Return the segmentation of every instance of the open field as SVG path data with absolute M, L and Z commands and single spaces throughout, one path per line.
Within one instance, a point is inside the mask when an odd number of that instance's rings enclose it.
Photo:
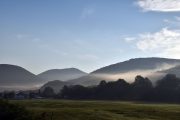
M 180 120 L 180 105 L 172 104 L 145 104 L 128 102 L 106 101 L 81 101 L 61 100 L 21 100 L 17 101 L 10 101 L 13 103 L 20 104 L 26 107 L 26 108 L 34 113 L 34 115 L 43 115 L 44 112 L 45 119 L 50 120 L 62 120 Z

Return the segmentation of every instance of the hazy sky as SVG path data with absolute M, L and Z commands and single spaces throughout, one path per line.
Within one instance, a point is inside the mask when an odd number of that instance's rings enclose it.
M 48 69 L 57 68 L 75 67 L 85 71 L 90 72 L 98 68 L 132 58 L 141 57 L 161 57 L 180 58 L 180 0 L 0 0 L 0 63 L 3 64 L 5 63 L 18 65 L 23 67 L 36 74 Z

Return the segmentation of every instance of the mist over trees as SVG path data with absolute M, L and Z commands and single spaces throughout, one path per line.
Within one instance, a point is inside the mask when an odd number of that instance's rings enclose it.
M 113 100 L 132 101 L 136 101 L 157 102 L 165 102 L 176 103 L 180 103 L 180 78 L 177 78 L 176 75 L 172 74 L 167 74 L 165 77 L 159 80 L 154 84 L 152 84 L 151 80 L 147 78 L 145 78 L 139 75 L 135 77 L 135 78 L 134 82 L 130 83 L 123 79 L 120 79 L 116 81 L 112 81 L 108 82 L 104 80 L 103 80 L 98 84 L 99 85 L 86 87 L 81 85 L 65 85 L 58 93 L 54 91 L 54 89 L 50 87 L 49 86 L 45 87 L 43 91 L 38 90 L 34 91 L 22 91 L 17 93 L 13 91 L 0 93 L 0 98 L 9 99 L 42 99 L 46 98 L 55 99 L 74 99 L 79 100 L 83 99 L 102 100 Z
M 169 74 L 162 79 L 157 81 L 155 86 L 154 84 L 154 87 L 152 83 L 148 78 L 145 78 L 141 76 L 140 75 L 136 76 L 135 80 L 133 83 L 129 83 L 124 80 L 125 79 L 120 79 L 116 81 L 107 82 L 103 80 L 99 84 L 99 85 L 91 87 L 85 87 L 80 85 L 68 86 L 64 86 L 63 88 L 58 95 L 59 98 L 68 99 L 87 99 L 108 100 L 120 100 L 137 101 L 141 101 L 162 102 L 180 102 L 180 79 L 175 76 L 177 75 Z
M 53 98 L 55 95 L 54 90 L 50 87 L 46 87 L 42 93 L 41 92 L 41 96 L 48 98 Z

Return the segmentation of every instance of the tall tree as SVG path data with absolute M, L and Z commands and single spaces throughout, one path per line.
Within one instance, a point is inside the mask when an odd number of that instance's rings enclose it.
M 42 93 L 43 98 L 44 97 L 51 98 L 55 96 L 54 90 L 50 87 L 46 87 Z

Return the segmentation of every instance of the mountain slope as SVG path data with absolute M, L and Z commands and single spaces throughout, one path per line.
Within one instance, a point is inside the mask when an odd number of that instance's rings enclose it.
M 127 61 L 122 62 L 115 64 L 104 67 L 97 70 L 91 73 L 95 74 L 99 74 L 103 73 L 104 74 L 108 73 L 112 74 L 121 73 L 132 71 L 139 70 L 152 70 L 161 69 L 165 69 L 169 67 L 175 66 L 179 64 L 180 64 L 180 60 L 176 59 L 159 58 L 154 57 L 150 58 L 139 58 L 131 59 Z
M 161 73 L 172 74 L 176 74 L 177 77 L 180 77 L 180 65 L 179 65 L 177 66 L 176 66 L 172 68 L 166 70 L 160 71 Z
M 17 87 L 19 89 L 23 88 L 28 89 L 28 87 L 36 86 L 49 81 L 52 81 L 52 82 L 48 83 L 52 86 L 55 86 L 55 90 L 58 90 L 62 88 L 62 86 L 67 85 L 73 85 L 77 84 L 87 86 L 92 85 L 96 85 L 102 80 L 109 80 L 107 81 L 116 80 L 122 78 L 130 82 L 134 81 L 135 76 L 140 75 L 145 76 L 143 77 L 148 77 L 152 80 L 156 80 L 168 73 L 177 74 L 177 77 L 180 71 L 180 60 L 176 59 L 156 58 L 138 58 L 134 59 L 130 59 L 130 60 L 111 65 L 101 68 L 89 74 L 86 73 L 74 68 L 62 69 L 55 69 L 44 72 L 38 75 L 37 76 L 23 68 L 18 66 L 5 64 L 0 64 L 0 89 L 4 89 L 8 87 L 11 88 Z M 53 84 L 52 80 L 63 80 L 59 82 L 55 81 Z
M 156 80 L 164 76 L 164 73 L 157 73 L 157 71 L 160 71 L 172 68 L 173 67 L 180 65 L 180 60 L 176 59 L 158 58 L 152 57 L 154 58 L 140 58 L 132 59 L 122 62 L 104 67 L 97 70 L 84 77 L 83 77 L 76 79 L 70 81 L 72 82 L 82 84 L 88 85 L 97 84 L 99 81 L 104 80 L 116 80 L 120 78 L 126 79 L 127 81 L 131 82 L 134 80 L 135 76 L 140 75 L 147 77 L 148 77 L 153 80 Z
M 88 74 L 78 69 L 74 68 L 68 68 L 66 69 L 54 69 L 46 71 L 38 75 L 38 77 L 39 77 L 44 80 L 47 81 L 58 80 L 67 81 L 65 80 L 75 79 L 86 75 Z
M 42 80 L 32 73 L 21 67 L 14 65 L 4 64 L 0 64 L 0 89 L 12 88 L 16 87 L 17 88 L 23 88 L 21 87 L 26 88 L 28 86 L 30 87 L 31 86 L 39 84 Z
M 45 91 L 43 90 L 47 87 L 49 87 L 53 88 L 54 92 L 58 93 L 63 87 L 65 85 L 72 85 L 68 82 L 57 80 L 53 80 L 55 81 L 50 81 L 43 85 L 40 89 L 40 91 Z
M 73 79 L 66 82 L 68 82 L 72 84 L 73 85 L 80 85 L 87 86 L 91 86 L 99 84 L 101 80 L 105 80 L 103 78 L 93 75 L 90 74 L 76 79 Z

